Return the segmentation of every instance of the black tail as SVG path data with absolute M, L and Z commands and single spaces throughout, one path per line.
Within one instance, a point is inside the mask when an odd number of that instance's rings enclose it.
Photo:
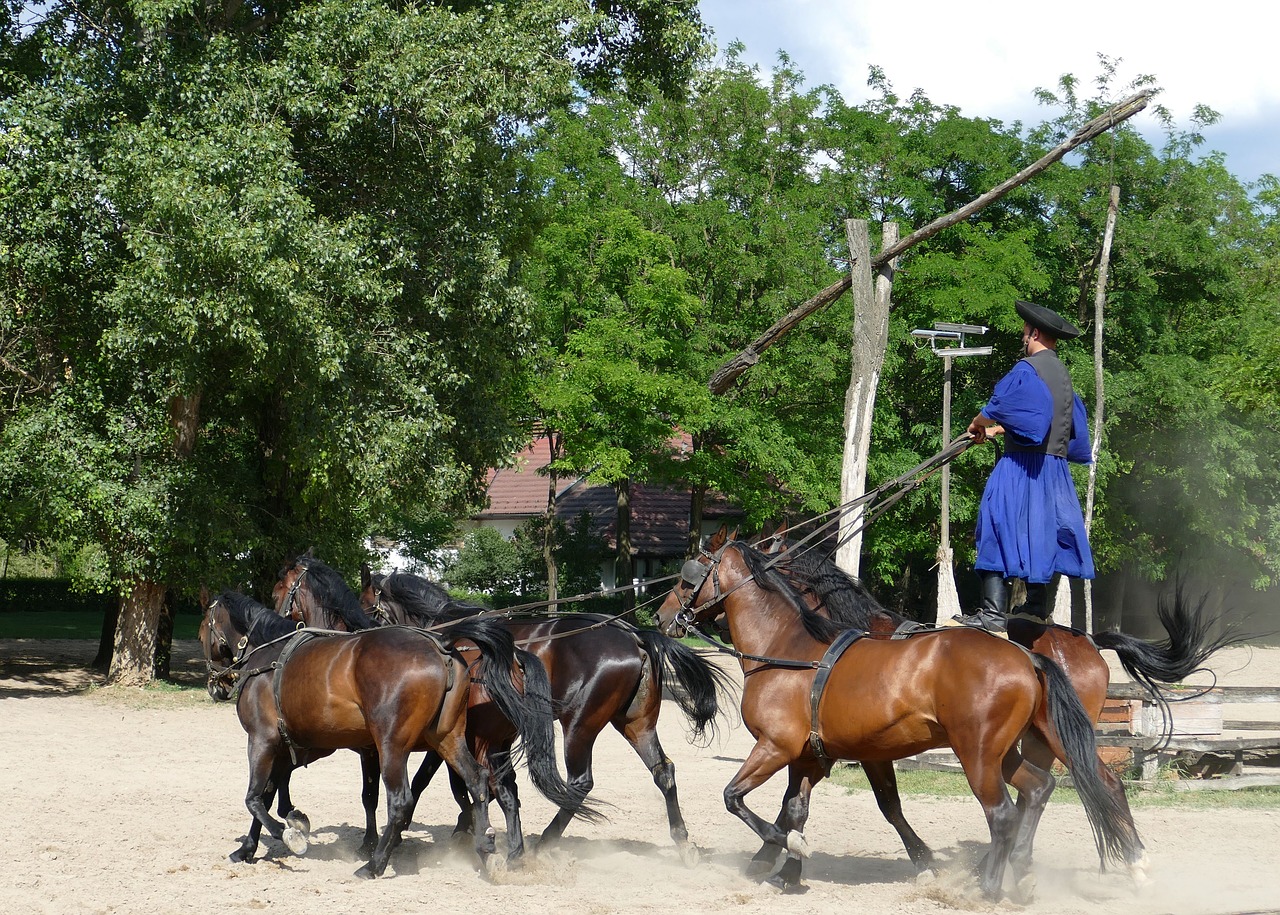
M 1157 683 L 1177 683 L 1199 668 L 1218 650 L 1245 640 L 1247 636 L 1228 633 L 1215 637 L 1210 634 L 1215 622 L 1206 611 L 1206 598 L 1202 596 L 1193 608 L 1179 586 L 1171 599 L 1162 596 L 1157 607 L 1157 615 L 1169 638 L 1161 642 L 1149 642 L 1118 632 L 1106 632 L 1093 635 L 1093 641 L 1098 648 L 1115 650 L 1121 664 L 1131 677 L 1153 694 L 1159 693 Z
M 721 713 L 721 698 L 730 698 L 732 694 L 732 682 L 724 671 L 685 644 L 656 631 L 637 629 L 636 634 L 653 663 L 658 688 L 663 687 L 664 673 L 673 676 L 679 689 L 671 689 L 671 695 L 692 724 L 692 739 L 705 743 L 716 735 L 716 720 Z
M 1068 677 L 1054 661 L 1033 653 L 1030 657 L 1045 679 L 1050 722 L 1056 734 L 1066 764 L 1090 822 L 1100 858 L 1104 865 L 1109 860 L 1124 864 L 1134 863 L 1141 855 L 1143 847 L 1127 804 L 1122 783 L 1117 779 L 1105 780 L 1098 760 L 1094 726 Z
M 533 654 L 516 648 L 511 632 L 496 621 L 471 618 L 452 625 L 445 631 L 450 639 L 469 639 L 478 646 L 481 656 L 479 672 L 487 691 L 500 711 L 514 726 L 519 736 L 524 757 L 533 784 L 552 803 L 588 821 L 599 821 L 602 815 L 587 803 L 584 796 L 565 782 L 556 764 L 553 708 L 549 679 L 542 662 Z M 524 694 L 515 683 L 513 672 L 517 660 L 524 671 Z

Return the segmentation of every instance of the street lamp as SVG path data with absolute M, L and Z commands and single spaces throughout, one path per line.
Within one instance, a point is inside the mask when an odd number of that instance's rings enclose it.
M 991 355 L 993 346 L 966 346 L 966 336 L 983 336 L 989 328 L 985 326 L 957 323 L 935 322 L 932 330 L 916 329 L 911 332 L 913 337 L 929 339 L 932 351 L 943 359 L 944 369 L 942 437 L 943 449 L 951 442 L 951 405 L 952 361 L 958 357 Z M 949 502 L 950 464 L 945 463 L 941 472 L 941 534 L 938 552 L 938 593 L 936 624 L 943 625 L 961 610 L 955 585 L 949 529 Z

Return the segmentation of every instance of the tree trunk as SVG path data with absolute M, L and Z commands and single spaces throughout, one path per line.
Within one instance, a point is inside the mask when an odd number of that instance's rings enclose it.
M 1104 428 L 1104 410 L 1105 402 L 1103 360 L 1103 339 L 1105 292 L 1109 269 L 1109 259 L 1117 216 L 1120 188 L 1112 184 L 1111 188 L 1094 304 L 1095 318 L 1094 337 L 1095 390 L 1094 420 L 1092 450 L 1086 494 L 1085 517 L 1086 536 L 1090 532 L 1095 501 L 1097 473 L 1097 459 L 1100 454 Z M 1084 583 L 1084 627 L 1086 632 L 1093 632 L 1094 622 L 1092 583 L 1086 579 Z
M 865 494 L 867 462 L 875 397 L 887 343 L 888 317 L 895 260 L 879 268 L 873 282 L 868 227 L 865 220 L 846 220 L 846 227 L 852 267 L 852 287 L 854 294 L 854 323 L 851 353 L 851 380 L 845 403 L 845 438 L 841 477 L 841 502 L 846 505 Z M 859 575 L 862 538 L 863 506 L 842 514 L 836 563 L 840 569 L 855 577 Z M 890 247 L 897 239 L 897 226 L 893 223 L 884 223 L 882 245 Z
M 119 616 L 108 680 L 109 685 L 132 686 L 145 686 L 153 680 L 157 630 L 166 592 L 165 585 L 138 577 L 133 580 L 128 593 L 121 598 Z
M 106 674 L 110 671 L 113 654 L 113 649 L 120 613 L 120 606 L 118 600 L 105 613 L 101 630 L 98 651 L 91 665 L 93 670 Z
M 616 527 L 617 553 L 615 586 L 627 588 L 621 592 L 623 611 L 629 621 L 635 623 L 635 594 L 631 586 L 634 579 L 630 527 L 631 514 L 630 507 L 630 481 L 625 479 L 615 484 L 616 492 Z
M 171 682 L 172 642 L 174 626 L 174 613 L 170 600 L 165 600 L 162 604 L 157 626 L 157 632 L 153 671 L 153 675 L 155 679 Z
M 551 602 L 558 600 L 558 563 L 555 556 L 556 517 L 558 484 L 558 474 L 552 466 L 548 466 L 548 491 L 546 511 L 544 517 L 542 551 L 547 579 L 547 599 Z M 549 465 L 553 465 L 559 457 L 562 438 L 558 433 L 548 432 Z
M 689 533 L 685 559 L 698 557 L 702 542 L 702 520 L 705 509 L 706 486 L 700 484 L 691 488 L 690 519 Z

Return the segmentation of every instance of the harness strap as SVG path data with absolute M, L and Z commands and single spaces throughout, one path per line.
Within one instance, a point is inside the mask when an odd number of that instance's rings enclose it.
M 862 630 L 848 629 L 843 631 L 831 642 L 818 665 L 818 669 L 811 690 L 811 726 L 809 741 L 812 750 L 827 774 L 829 775 L 833 761 L 827 753 L 821 735 L 821 728 L 819 718 L 819 708 L 821 699 L 832 669 L 844 652 L 852 643 L 866 635 Z

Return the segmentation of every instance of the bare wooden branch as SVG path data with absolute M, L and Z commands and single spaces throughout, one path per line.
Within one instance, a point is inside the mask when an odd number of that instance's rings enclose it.
M 872 260 L 871 269 L 876 271 L 916 244 L 960 222 L 1004 196 L 1011 190 L 1039 174 L 1073 150 L 1143 110 L 1155 92 L 1149 89 L 1138 93 L 1114 105 L 1084 125 L 1069 138 L 1037 161 L 968 204 L 932 222 L 879 252 Z M 713 394 L 723 394 L 741 374 L 759 361 L 760 355 L 810 314 L 827 305 L 850 287 L 850 280 L 845 278 L 803 303 L 771 327 L 744 350 L 723 364 L 713 375 L 707 385 Z

